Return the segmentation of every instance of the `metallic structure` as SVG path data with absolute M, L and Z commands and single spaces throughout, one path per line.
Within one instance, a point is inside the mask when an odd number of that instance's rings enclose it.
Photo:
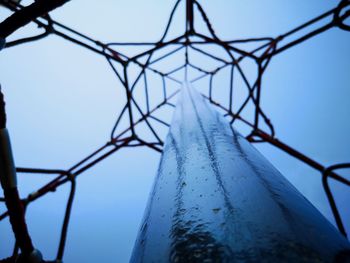
M 31 203 L 54 191 L 66 183 L 70 184 L 71 188 L 62 225 L 62 229 L 57 251 L 56 261 L 62 261 L 67 240 L 70 215 L 73 204 L 77 177 L 112 154 L 126 147 L 147 147 L 161 153 L 163 145 L 162 126 L 168 129 L 170 121 L 159 117 L 158 112 L 162 110 L 172 111 L 175 106 L 174 102 L 183 84 L 198 85 L 208 88 L 201 92 L 204 98 L 218 109 L 232 126 L 243 125 L 249 132 L 243 135 L 252 143 L 267 142 L 320 172 L 328 199 L 339 230 L 346 237 L 346 231 L 328 183 L 329 178 L 350 187 L 350 181 L 338 173 L 337 169 L 350 168 L 350 164 L 345 163 L 327 167 L 298 151 L 277 138 L 272 122 L 264 112 L 261 106 L 262 81 L 264 73 L 273 57 L 319 34 L 336 27 L 349 32 L 350 26 L 345 23 L 350 15 L 350 0 L 342 0 L 331 10 L 285 33 L 275 37 L 223 40 L 218 37 L 199 1 L 195 0 L 176 0 L 164 33 L 159 40 L 152 43 L 104 43 L 72 29 L 52 19 L 49 14 L 33 19 L 33 23 L 37 24 L 42 32 L 35 36 L 25 38 L 6 43 L 2 53 L 8 48 L 14 48 L 18 45 L 35 41 L 53 34 L 104 57 L 116 75 L 118 87 L 123 89 L 125 96 L 125 104 L 116 117 L 116 121 L 106 143 L 71 167 L 55 170 L 50 169 L 17 167 L 17 173 L 52 174 L 57 176 L 48 183 L 39 187 L 28 196 L 11 202 L 29 209 Z M 186 9 L 186 26 L 183 34 L 172 38 L 169 35 L 174 17 L 181 6 Z M 17 228 L 16 224 L 25 225 L 23 212 L 13 211 L 9 210 L 0 215 L 0 221 L 10 216 L 12 219 L 15 236 L 23 236 L 23 228 Z M 0 3 L 16 13 L 26 7 L 11 0 L 0 0 Z M 20 249 L 31 246 L 30 236 L 16 244 L 12 258 L 16 257 Z M 256 66 L 255 77 L 247 75 L 242 66 L 247 60 Z M 219 91 L 226 94 L 226 99 L 216 99 L 217 90 L 216 80 L 223 78 L 222 72 L 226 72 L 226 76 L 223 80 Z M 234 95 L 237 89 L 244 89 L 246 96 L 238 101 Z M 197 20 L 205 25 L 207 33 L 202 33 L 195 27 Z M 140 50 L 135 54 L 127 53 L 129 47 L 136 47 Z M 243 83 L 238 87 L 233 84 L 237 77 Z M 153 90 L 162 95 L 157 98 L 151 95 Z M 0 201 L 9 202 L 8 197 L 4 196 Z M 157 85 L 150 85 L 151 80 L 157 81 Z M 210 62 L 203 64 L 203 58 Z M 232 149 L 233 155 L 238 149 Z
M 163 151 L 158 173 L 132 257 L 131 262 L 346 262 L 350 260 L 350 244 L 278 171 L 237 132 L 231 128 L 228 122 L 197 92 L 192 88 L 185 86 L 175 112 Z

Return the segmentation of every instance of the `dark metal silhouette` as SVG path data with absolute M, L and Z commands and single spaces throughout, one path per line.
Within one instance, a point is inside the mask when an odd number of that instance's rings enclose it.
M 350 243 L 321 215 L 319 211 L 282 176 L 249 142 L 230 126 L 228 122 L 192 87 L 185 86 L 182 90 L 165 144 L 155 182 L 133 252 L 131 262 L 257 262 L 335 262 L 346 251 L 350 254 Z
M 125 94 L 125 104 L 118 116 L 107 143 L 70 168 L 59 170 L 16 167 L 18 173 L 33 173 L 56 174 L 56 178 L 22 200 L 24 207 L 69 182 L 71 189 L 63 222 L 61 236 L 56 259 L 62 261 L 77 176 L 89 169 L 120 149 L 126 147 L 146 146 L 161 153 L 163 144 L 161 133 L 157 126 L 169 127 L 169 120 L 160 119 L 157 115 L 159 109 L 174 109 L 174 99 L 179 91 L 184 80 L 194 85 L 206 80 L 208 87 L 207 91 L 202 91 L 202 95 L 222 112 L 232 125 L 243 124 L 251 131 L 245 137 L 252 142 L 267 142 L 284 151 L 323 174 L 325 189 L 340 232 L 347 236 L 342 221 L 326 179 L 331 178 L 340 183 L 350 186 L 350 181 L 334 171 L 333 167 L 328 168 L 276 138 L 274 126 L 262 109 L 260 103 L 262 88 L 261 82 L 263 74 L 273 57 L 321 33 L 336 27 L 349 31 L 346 21 L 350 14 L 350 1 L 342 0 L 336 7 L 321 15 L 288 32 L 276 37 L 255 38 L 224 41 L 218 37 L 199 2 L 195 0 L 177 0 L 172 11 L 165 31 L 160 40 L 152 43 L 147 42 L 129 43 L 103 43 L 53 20 L 47 14 L 32 21 L 45 30 L 45 36 L 53 34 L 105 57 L 117 77 L 119 87 L 123 87 Z M 169 33 L 173 19 L 177 10 L 182 3 L 187 8 L 185 33 L 169 40 Z M 224 70 L 229 71 L 229 77 L 225 88 L 227 92 L 227 101 L 215 99 L 216 89 L 215 82 Z M 243 100 L 236 101 L 233 96 L 235 90 L 234 81 L 236 77 L 240 77 L 247 95 Z M 250 80 L 240 64 L 247 59 L 253 62 L 257 69 L 255 79 Z M 196 64 L 193 53 L 211 60 L 216 66 L 208 68 L 201 64 Z M 159 65 L 166 60 L 170 60 L 176 56 L 182 56 L 182 63 L 178 65 L 172 64 L 172 70 Z M 0 3 L 14 11 L 22 10 L 23 6 L 10 1 L 1 0 Z M 38 39 L 35 35 L 32 39 L 20 39 L 6 44 L 4 49 Z M 200 33 L 195 27 L 194 21 L 203 21 L 209 33 Z M 128 55 L 122 50 L 128 47 L 138 47 L 143 50 L 136 54 Z M 150 90 L 156 88 L 162 99 L 155 100 L 150 94 Z M 149 83 L 150 75 L 161 83 L 155 87 Z M 209 48 L 214 46 L 220 48 L 224 55 L 218 54 Z M 141 127 L 149 132 L 148 136 L 141 135 L 137 129 Z M 253 118 L 244 113 L 250 107 L 253 111 Z M 144 90 L 144 96 L 136 96 L 136 90 Z M 6 212 L 0 215 L 0 221 L 10 214 Z M 136 76 L 132 76 L 129 69 L 136 69 Z M 123 120 L 127 120 L 128 124 L 123 128 Z M 338 164 L 342 169 L 349 166 Z M 13 253 L 18 254 L 18 246 Z

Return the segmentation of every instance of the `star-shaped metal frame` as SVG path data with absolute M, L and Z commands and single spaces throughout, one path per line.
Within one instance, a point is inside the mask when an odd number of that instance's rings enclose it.
M 148 43 L 143 42 L 129 43 L 102 43 L 51 19 L 49 15 L 33 20 L 39 27 L 45 30 L 39 35 L 7 43 L 7 48 L 39 39 L 54 34 L 105 57 L 117 78 L 119 88 L 123 88 L 125 95 L 125 103 L 114 125 L 107 143 L 68 169 L 59 170 L 24 168 L 17 168 L 17 172 L 22 173 L 57 174 L 57 177 L 22 200 L 25 206 L 53 191 L 67 182 L 71 182 L 71 188 L 64 217 L 56 261 L 62 260 L 66 241 L 68 226 L 74 195 L 77 176 L 122 148 L 144 146 L 162 152 L 163 140 L 171 119 L 163 111 L 172 111 L 176 98 L 183 84 L 188 82 L 197 87 L 205 98 L 218 108 L 231 123 L 246 132 L 246 138 L 252 142 L 268 142 L 322 173 L 323 185 L 340 233 L 347 235 L 328 182 L 328 177 L 350 187 L 350 181 L 336 173 L 337 169 L 350 168 L 350 163 L 338 164 L 326 167 L 276 138 L 274 126 L 261 107 L 262 77 L 272 58 L 284 51 L 332 28 L 337 27 L 350 32 L 350 26 L 345 23 L 350 14 L 350 0 L 342 0 L 336 7 L 292 30 L 276 37 L 254 38 L 225 41 L 219 38 L 200 3 L 196 0 L 177 0 L 171 12 L 165 31 L 159 41 Z M 186 9 L 186 17 L 184 33 L 176 37 L 170 38 L 173 19 L 181 5 Z M 15 2 L 1 0 L 2 4 L 15 12 L 24 7 Z M 0 221 L 8 216 L 8 211 L 0 215 Z M 246 72 L 246 63 L 255 68 Z M 15 247 L 14 254 L 18 253 L 18 247 Z

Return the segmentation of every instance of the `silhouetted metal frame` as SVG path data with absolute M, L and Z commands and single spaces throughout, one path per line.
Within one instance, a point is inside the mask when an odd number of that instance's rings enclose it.
M 327 168 L 319 163 L 276 138 L 274 126 L 261 108 L 262 76 L 273 57 L 313 37 L 335 27 L 345 30 L 350 32 L 350 26 L 344 22 L 350 15 L 350 0 L 342 0 L 336 7 L 313 19 L 277 37 L 254 38 L 223 41 L 217 36 L 201 5 L 195 0 L 177 0 L 171 12 L 170 17 L 163 36 L 156 42 L 116 43 L 103 43 L 62 24 L 52 19 L 48 14 L 32 21 L 45 31 L 37 36 L 16 40 L 6 44 L 5 48 L 13 47 L 25 43 L 38 40 L 49 35 L 53 34 L 105 57 L 115 74 L 118 80 L 125 90 L 126 102 L 114 125 L 108 142 L 87 156 L 67 170 L 36 169 L 17 167 L 17 173 L 46 174 L 56 175 L 55 178 L 26 197 L 22 201 L 26 208 L 32 202 L 55 190 L 63 184 L 70 182 L 71 187 L 64 216 L 56 260 L 62 260 L 66 241 L 68 227 L 76 185 L 76 177 L 122 148 L 145 146 L 161 153 L 163 142 L 155 129 L 148 120 L 154 120 L 169 128 L 169 123 L 154 116 L 154 112 L 163 107 L 174 107 L 170 100 L 179 92 L 182 81 L 171 75 L 181 70 L 185 70 L 185 80 L 194 83 L 206 77 L 210 78 L 208 94 L 202 95 L 219 109 L 224 112 L 224 116 L 230 119 L 232 126 L 237 120 L 251 128 L 251 132 L 246 138 L 252 142 L 267 142 L 313 168 L 321 173 L 323 185 L 337 225 L 340 232 L 346 236 L 346 232 L 334 198 L 328 184 L 327 178 L 331 178 L 350 187 L 350 181 L 334 172 L 338 169 L 350 168 L 350 164 L 338 164 Z M 215 101 L 213 97 L 213 80 L 221 70 L 231 66 L 231 75 L 229 107 L 225 106 L 222 102 Z M 186 1 L 186 26 L 184 34 L 170 40 L 165 40 L 175 13 L 181 1 Z M 150 109 L 147 80 L 147 71 L 161 78 L 163 85 L 162 89 L 163 99 L 157 106 Z M 234 71 L 239 73 L 248 89 L 248 96 L 238 110 L 234 112 L 232 107 L 233 103 L 232 99 Z M 151 66 L 183 49 L 185 49 L 185 55 L 184 64 L 166 72 L 161 72 Z M 212 71 L 208 71 L 196 65 L 192 64 L 188 56 L 189 48 L 220 63 L 219 67 Z M 258 69 L 257 79 L 251 86 L 239 63 L 245 58 L 250 58 L 256 62 Z M 137 82 L 143 80 L 145 89 L 147 109 L 144 113 L 133 94 Z M 114 49 L 122 46 L 138 46 L 151 47 L 146 51 L 130 57 Z M 230 60 L 223 59 L 200 48 L 203 45 L 216 44 L 224 49 Z M 196 32 L 194 25 L 195 17 L 194 12 L 196 8 L 211 34 L 207 36 Z M 155 137 L 155 141 L 148 141 L 140 137 L 134 129 L 141 123 L 145 123 Z M 254 103 L 255 111 L 253 121 L 242 117 L 241 113 L 250 101 Z M 139 75 L 132 84 L 128 79 L 127 69 L 132 64 L 141 68 Z M 124 114 L 128 114 L 129 120 L 129 127 L 122 131 L 117 133 L 117 128 Z M 178 47 L 170 52 L 156 59 L 152 60 L 154 53 L 168 46 Z M 21 4 L 0 0 L 0 3 L 15 12 L 23 8 Z M 248 43 L 262 43 L 252 51 L 246 51 L 234 45 Z M 193 79 L 188 79 L 188 68 L 193 68 L 203 74 Z M 294 39 L 296 34 L 311 27 L 320 22 L 324 24 Z M 167 87 L 167 80 L 179 85 L 179 89 L 170 93 Z M 136 120 L 133 113 L 135 109 L 142 116 Z M 0 221 L 8 216 L 8 211 L 0 215 Z M 267 131 L 261 128 L 261 120 L 268 127 Z M 123 68 L 122 72 L 118 71 L 115 62 Z M 13 255 L 18 254 L 18 247 L 15 246 Z M 146 58 L 146 62 L 141 63 L 140 58 Z M 0 199 L 1 203 L 5 201 L 4 197 Z

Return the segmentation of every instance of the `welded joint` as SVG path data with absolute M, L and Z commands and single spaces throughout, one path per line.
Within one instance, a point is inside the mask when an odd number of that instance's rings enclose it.
M 349 18 L 350 14 L 350 8 L 349 10 L 350 5 L 350 1 L 348 0 L 342 0 L 339 4 L 334 13 L 333 20 L 334 24 L 337 26 L 341 29 L 348 31 L 350 31 L 350 25 L 347 25 L 345 22 L 346 19 Z M 343 13 L 343 14 L 340 13 L 344 12 Z
M 335 199 L 332 193 L 329 183 L 329 179 L 334 171 L 335 170 L 339 169 L 350 168 L 350 163 L 340 163 L 342 164 L 338 164 L 330 166 L 323 171 L 322 176 L 322 183 L 332 212 L 338 229 L 342 235 L 346 238 L 348 238 L 347 233 L 340 214 L 336 204 Z M 344 181 L 340 181 L 337 179 L 335 179 L 339 182 L 344 183 Z

